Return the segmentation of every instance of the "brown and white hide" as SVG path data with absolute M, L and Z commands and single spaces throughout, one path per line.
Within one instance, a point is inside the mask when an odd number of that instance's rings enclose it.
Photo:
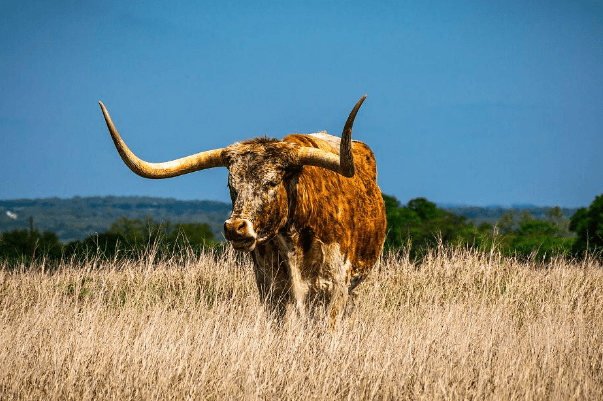
M 226 151 L 233 208 L 231 218 L 226 222 L 248 220 L 258 239 L 251 250 L 241 246 L 241 250 L 250 251 L 254 262 L 255 276 L 261 300 L 279 316 L 283 316 L 287 303 L 293 303 L 301 315 L 327 307 L 333 320 L 344 309 L 353 305 L 354 290 L 365 278 L 378 261 L 385 236 L 386 223 L 384 202 L 376 182 L 376 165 L 373 153 L 365 143 L 353 141 L 352 146 L 356 173 L 350 178 L 323 168 L 311 166 L 295 167 L 289 157 L 290 144 L 318 148 L 338 155 L 340 139 L 325 133 L 306 135 L 290 135 L 281 140 L 256 139 L 231 145 Z M 239 244 L 235 236 L 225 226 L 225 232 L 236 248 Z

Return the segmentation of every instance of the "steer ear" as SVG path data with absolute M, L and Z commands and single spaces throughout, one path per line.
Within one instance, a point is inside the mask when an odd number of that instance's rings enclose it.
M 308 165 L 322 167 L 338 173 L 346 177 L 351 177 L 355 175 L 355 170 L 352 149 L 352 127 L 357 113 L 367 96 L 365 94 L 356 104 L 350 114 L 345 124 L 342 134 L 340 145 L 340 152 L 339 156 L 316 148 L 306 147 L 300 148 L 298 152 L 298 163 L 301 165 Z
M 222 156 L 224 149 L 219 149 L 202 152 L 175 160 L 161 163 L 149 163 L 138 158 L 126 145 L 119 134 L 107 110 L 102 102 L 98 102 L 102 111 L 109 131 L 116 148 L 125 164 L 136 174 L 146 178 L 156 179 L 173 177 L 209 168 L 227 166 Z

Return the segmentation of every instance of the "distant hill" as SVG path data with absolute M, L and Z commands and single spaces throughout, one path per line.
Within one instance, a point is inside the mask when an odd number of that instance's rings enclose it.
M 61 241 L 65 243 L 73 240 L 82 239 L 92 234 L 106 232 L 111 223 L 121 217 L 140 218 L 150 217 L 157 221 L 162 221 L 198 223 L 208 223 L 215 234 L 215 239 L 220 240 L 224 220 L 228 218 L 231 208 L 231 204 L 217 201 L 183 201 L 166 198 L 144 197 L 123 197 L 108 196 L 104 197 L 77 197 L 65 199 L 55 198 L 0 200 L 0 232 L 16 229 L 29 228 L 29 218 L 33 216 L 35 228 L 41 231 L 51 231 L 56 233 Z
M 208 223 L 215 235 L 215 240 L 221 240 L 223 223 L 228 218 L 232 204 L 218 201 L 184 201 L 167 198 L 143 197 L 123 197 L 108 196 L 104 197 L 75 197 L 66 199 L 56 198 L 0 200 L 0 232 L 16 229 L 29 228 L 29 218 L 33 216 L 35 227 L 41 231 L 51 231 L 56 233 L 64 244 L 73 240 L 82 239 L 94 233 L 105 232 L 113 221 L 123 217 L 144 219 L 150 217 L 157 221 Z M 521 210 L 527 210 L 536 218 L 545 220 L 548 207 L 539 207 L 531 205 L 516 205 L 517 207 L 490 206 L 486 207 L 443 204 L 438 206 L 455 214 L 464 216 L 478 225 L 483 222 L 496 223 L 504 213 L 511 211 L 518 217 Z M 561 208 L 565 218 L 570 218 L 575 212 L 577 208 Z
M 478 206 L 466 206 L 445 204 L 442 206 L 438 206 L 454 214 L 467 217 L 469 221 L 474 221 L 477 226 L 483 222 L 487 222 L 493 224 L 500 220 L 503 214 L 511 212 L 517 219 L 522 211 L 527 211 L 535 218 L 541 220 L 546 220 L 547 216 L 547 211 L 552 207 L 538 206 L 526 204 L 524 205 L 513 205 L 510 207 L 506 207 L 495 205 L 482 207 Z M 570 219 L 579 208 L 560 208 L 563 214 L 562 219 Z

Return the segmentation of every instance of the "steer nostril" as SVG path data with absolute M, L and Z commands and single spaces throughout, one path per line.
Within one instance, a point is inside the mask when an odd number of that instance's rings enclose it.
M 228 240 L 240 240 L 254 238 L 256 236 L 253 230 L 253 227 L 250 221 L 246 219 L 230 219 L 225 221 L 224 225 L 224 229 L 225 235 Z

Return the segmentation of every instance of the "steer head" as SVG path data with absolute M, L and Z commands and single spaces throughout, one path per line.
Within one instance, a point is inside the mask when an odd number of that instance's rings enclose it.
M 234 144 L 226 148 L 223 155 L 229 171 L 228 184 L 233 207 L 230 218 L 224 223 L 224 229 L 225 237 L 232 243 L 234 248 L 241 251 L 252 251 L 257 243 L 262 243 L 273 237 L 286 222 L 288 211 L 288 200 L 286 186 L 286 180 L 301 169 L 295 160 L 296 150 L 296 145 L 267 138 L 259 138 Z
M 225 236 L 237 250 L 248 252 L 253 250 L 257 244 L 265 242 L 272 238 L 285 223 L 288 213 L 287 180 L 299 171 L 305 165 L 325 168 L 347 177 L 354 176 L 354 166 L 351 136 L 354 119 L 366 95 L 357 102 L 347 120 L 341 138 L 339 155 L 315 148 L 267 138 L 258 138 L 236 143 L 224 148 L 202 152 L 179 159 L 162 163 L 148 163 L 135 156 L 122 140 L 103 103 L 99 102 L 108 128 L 114 143 L 125 164 L 135 173 L 146 178 L 168 178 L 213 167 L 227 167 L 229 171 L 228 185 L 233 206 L 231 216 L 224 224 Z

